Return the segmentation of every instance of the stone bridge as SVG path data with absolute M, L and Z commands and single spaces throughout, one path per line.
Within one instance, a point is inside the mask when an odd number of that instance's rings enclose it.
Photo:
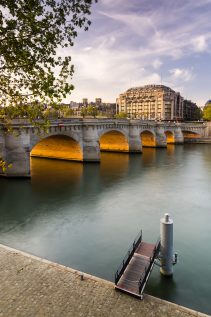
M 12 133 L 5 132 L 4 125 L 0 124 L 0 157 L 12 166 L 5 171 L 1 171 L 0 175 L 10 177 L 30 177 L 30 156 L 44 157 L 69 160 L 89 162 L 100 162 L 100 151 L 126 152 L 133 153 L 142 153 L 142 147 L 166 147 L 167 143 L 180 144 L 184 143 L 184 138 L 193 137 L 206 137 L 209 133 L 206 123 L 178 123 L 156 122 L 147 122 L 139 120 L 96 119 L 85 119 L 76 118 L 72 119 L 59 119 L 51 122 L 47 132 L 43 132 L 37 127 L 22 119 L 14 120 L 12 124 Z

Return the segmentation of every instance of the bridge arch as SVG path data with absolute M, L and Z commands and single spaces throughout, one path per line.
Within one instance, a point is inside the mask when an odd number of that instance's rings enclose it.
M 154 133 L 155 132 L 153 132 L 149 130 L 144 130 L 142 131 L 141 131 L 140 135 L 143 148 L 144 147 L 156 147 L 156 137 Z
M 183 136 L 185 141 L 185 139 L 188 139 L 200 138 L 203 136 L 197 132 L 190 130 L 182 130 Z
M 32 141 L 31 147 L 30 156 L 35 157 L 52 158 L 56 159 L 65 160 L 82 161 L 83 159 L 83 152 L 80 145 L 79 141 L 72 137 L 72 136 L 65 134 L 52 134 L 43 137 L 33 142 Z
M 117 129 L 106 129 L 99 134 L 99 139 L 100 149 L 101 151 L 118 152 L 129 152 L 129 145 L 128 138 L 124 131 Z
M 166 136 L 166 140 L 167 144 L 174 144 L 175 142 L 175 136 L 173 131 L 169 130 L 165 130 L 164 132 Z

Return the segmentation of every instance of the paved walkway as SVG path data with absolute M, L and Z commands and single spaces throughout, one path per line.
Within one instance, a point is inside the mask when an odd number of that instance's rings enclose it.
M 85 274 L 83 280 L 81 280 L 81 273 L 68 268 L 10 248 L 0 245 L 0 316 L 11 317 L 29 317 L 38 316 L 43 317 L 47 316 L 52 317 L 56 316 L 61 317 L 71 316 L 74 317 L 142 317 L 175 317 L 208 316 L 147 295 L 146 294 L 143 301 L 134 298 L 119 292 L 115 291 L 113 283 Z

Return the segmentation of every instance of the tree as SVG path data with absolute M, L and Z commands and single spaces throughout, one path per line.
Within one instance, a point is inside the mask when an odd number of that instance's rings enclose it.
M 0 97 L 1 117 L 5 119 L 10 116 L 13 109 L 15 112 L 15 116 L 24 116 L 26 111 L 32 121 L 42 112 L 41 105 L 58 103 L 69 94 L 74 87 L 69 81 L 74 71 L 73 65 L 71 65 L 71 57 L 66 54 L 66 48 L 72 46 L 77 35 L 77 29 L 82 28 L 86 31 L 91 23 L 88 18 L 91 12 L 91 5 L 98 0 L 18 0 L 14 1 L 0 0 Z M 9 105 L 11 107 L 9 112 L 5 107 Z M 37 112 L 32 109 L 37 107 Z
M 196 112 L 196 120 L 201 120 L 203 117 L 203 112 L 201 108 L 197 107 Z
M 123 112 L 119 112 L 119 113 L 115 115 L 115 118 L 120 119 L 126 119 L 127 117 L 127 113 Z
M 91 116 L 96 117 L 98 113 L 98 108 L 95 106 L 89 105 L 87 106 L 83 106 L 81 109 L 81 116 L 83 117 L 87 116 Z
M 50 119 L 58 119 L 59 115 L 59 111 L 57 109 L 53 108 L 49 109 L 44 110 L 43 114 L 44 116 L 47 120 Z
M 98 113 L 98 108 L 95 106 L 89 105 L 87 108 L 87 115 L 96 117 Z
M 87 107 L 83 106 L 81 109 L 81 113 L 80 113 L 82 117 L 85 117 L 87 114 Z
M 203 118 L 206 120 L 211 121 L 211 103 L 210 103 L 206 105 L 203 110 Z
M 61 106 L 59 110 L 60 116 L 60 117 L 67 118 L 73 116 L 74 116 L 74 110 L 71 108 L 67 106 L 62 106 L 62 108 Z

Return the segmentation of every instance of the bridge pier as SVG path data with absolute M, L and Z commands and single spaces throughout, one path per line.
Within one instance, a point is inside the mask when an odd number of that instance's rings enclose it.
M 12 134 L 5 133 L 5 152 L 3 157 L 8 165 L 12 164 L 11 165 L 11 166 L 7 168 L 3 175 L 7 177 L 30 177 L 30 135 L 25 132 L 25 130 L 14 130 Z
M 211 122 L 206 122 L 206 126 L 204 130 L 204 136 L 207 137 L 211 137 Z
M 129 145 L 129 152 L 132 153 L 141 153 L 142 151 L 142 146 L 140 136 L 140 132 L 138 126 L 130 126 L 129 129 L 129 141 L 128 139 Z
M 83 161 L 86 162 L 99 162 L 100 160 L 100 150 L 99 139 L 97 134 L 96 127 L 92 126 L 85 126 L 83 129 Z
M 184 142 L 184 137 L 180 127 L 177 127 L 174 131 L 174 140 L 175 140 L 174 144 L 183 144 Z
M 165 135 L 163 127 L 158 126 L 158 128 L 157 126 L 155 130 L 156 140 L 156 147 L 167 147 L 166 135 Z

